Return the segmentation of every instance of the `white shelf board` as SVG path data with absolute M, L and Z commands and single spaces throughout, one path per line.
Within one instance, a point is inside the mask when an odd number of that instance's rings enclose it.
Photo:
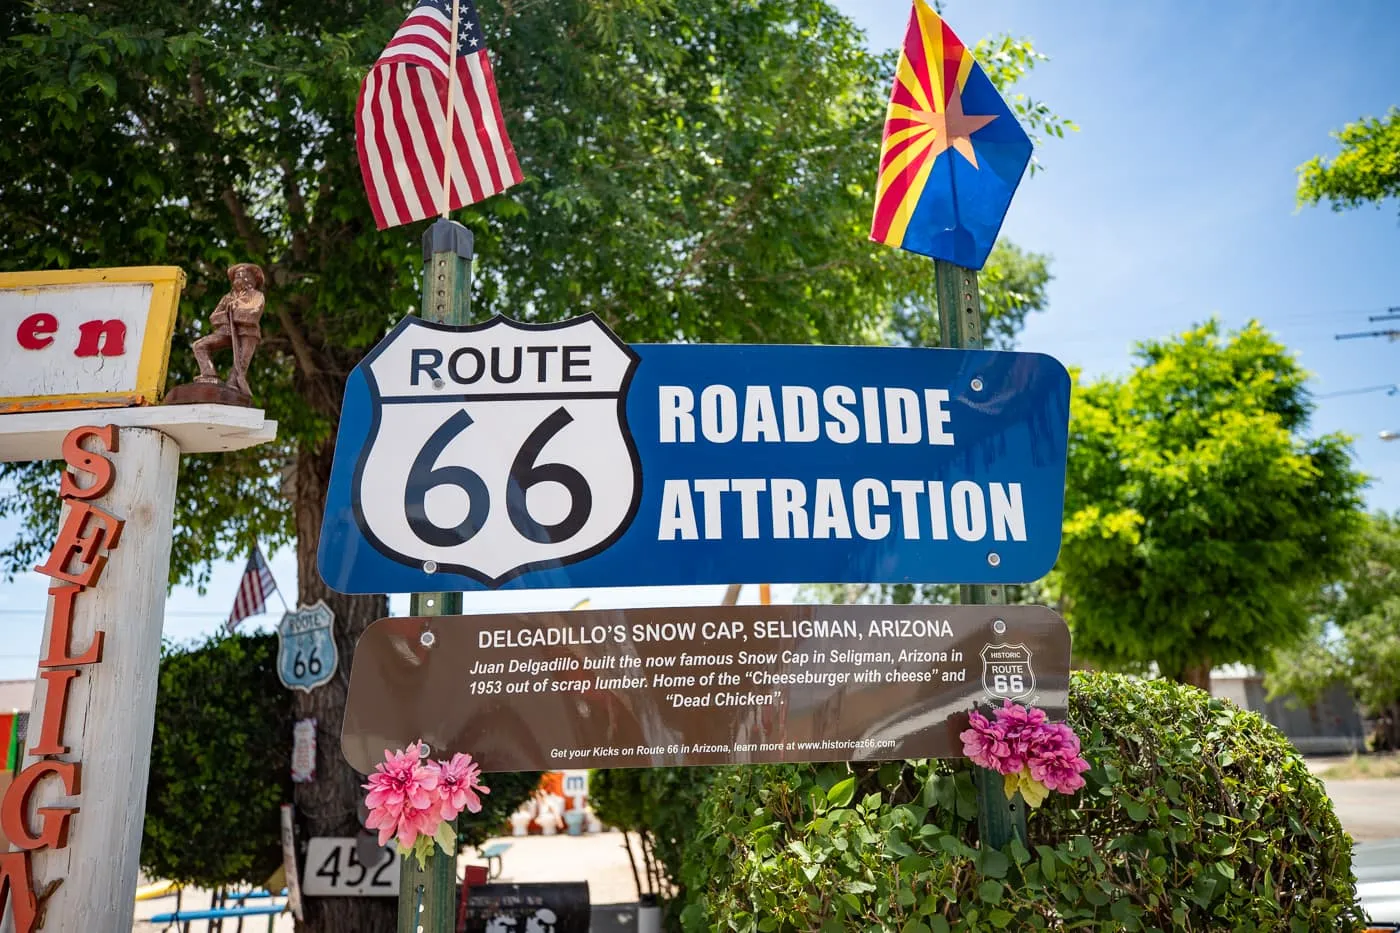
M 274 440 L 278 422 L 267 420 L 262 409 L 214 404 L 151 406 L 0 414 L 0 462 L 60 459 L 63 438 L 74 428 L 86 425 L 149 428 L 165 433 L 178 443 L 182 453 L 189 454 L 240 450 Z

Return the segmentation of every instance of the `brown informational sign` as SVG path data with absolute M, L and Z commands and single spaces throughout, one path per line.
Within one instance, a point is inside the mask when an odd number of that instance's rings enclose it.
M 959 736 L 972 709 L 1009 699 L 1044 709 L 1053 720 L 1065 718 L 1071 645 L 1067 625 L 1052 610 L 1040 606 L 806 605 L 642 609 L 381 619 L 366 629 L 355 650 L 342 736 L 343 753 L 355 769 L 368 773 L 391 750 L 424 740 L 439 758 L 455 752 L 471 753 L 486 771 L 542 770 L 962 756 Z

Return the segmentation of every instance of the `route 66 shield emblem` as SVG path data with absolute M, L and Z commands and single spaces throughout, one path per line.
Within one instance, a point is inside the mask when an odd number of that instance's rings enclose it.
M 307 692 L 328 682 L 338 667 L 338 653 L 333 634 L 334 615 L 322 600 L 314 605 L 285 613 L 277 628 L 279 644 L 277 667 L 280 679 L 286 687 Z
M 1031 664 L 1031 651 L 1023 644 L 989 644 L 982 649 L 983 671 L 982 681 L 985 692 L 992 698 L 1015 701 L 1031 696 L 1035 689 L 1035 677 Z
M 500 317 L 466 328 L 405 318 L 362 363 L 373 400 L 373 421 L 353 479 L 355 519 L 366 539 L 387 558 L 430 572 L 451 571 L 494 587 L 531 569 L 575 562 L 603 550 L 625 531 L 636 510 L 640 493 L 640 464 L 625 419 L 626 391 L 639 358 L 593 315 L 549 325 L 526 325 Z

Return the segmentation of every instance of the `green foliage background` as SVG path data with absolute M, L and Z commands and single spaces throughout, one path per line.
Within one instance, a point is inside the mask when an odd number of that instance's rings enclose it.
M 1070 722 L 1083 739 L 1088 785 L 1073 798 L 1055 794 L 1029 818 L 1030 847 L 1013 840 L 1003 851 L 976 847 L 976 793 L 967 761 L 894 761 L 852 773 L 844 766 L 772 766 L 723 769 L 704 802 L 684 870 L 691 901 L 685 912 L 686 930 L 899 930 L 914 933 L 1030 929 L 1283 931 L 1360 930 L 1365 920 L 1356 904 L 1350 840 L 1337 821 L 1325 792 L 1291 744 L 1258 716 L 1179 684 L 1078 672 L 1072 676 Z
M 251 373 L 257 400 L 279 424 L 278 442 L 237 454 L 185 459 L 171 579 L 203 582 L 212 561 L 242 552 L 253 537 L 274 548 L 320 524 L 316 501 L 300 516 L 294 505 L 324 478 L 346 374 L 396 319 L 417 306 L 420 225 L 375 231 L 354 156 L 353 109 L 360 79 L 404 14 L 399 5 L 363 0 L 309 2 L 37 1 L 8 9 L 0 52 L 0 270 L 174 263 L 188 272 L 171 370 L 172 383 L 193 375 L 188 346 L 226 286 L 225 267 L 236 261 L 259 261 L 268 276 L 264 339 Z M 479 264 L 474 290 L 475 313 L 544 322 L 594 310 L 627 341 L 864 342 L 912 338 L 935 320 L 931 262 L 867 242 L 881 124 L 894 58 L 865 50 L 859 30 L 822 0 L 564 0 L 512 5 L 483 0 L 481 7 L 504 111 L 526 178 L 523 185 L 454 214 L 475 233 Z M 51 466 L 0 466 L 0 515 L 19 515 L 25 532 L 0 553 L 10 569 L 31 565 L 56 520 Z M 984 276 L 990 330 L 1009 335 L 1044 299 L 1045 257 L 1002 246 Z M 992 80 L 1010 86 L 1041 59 L 1027 40 L 1000 36 L 977 47 Z M 1060 136 L 1069 125 L 1041 103 L 1016 94 L 1013 103 L 1031 132 Z M 292 508 L 276 491 L 284 471 L 291 478 Z
M 597 770 L 590 774 L 589 799 L 594 811 L 607 826 L 639 834 L 642 864 L 633 867 L 647 876 L 652 892 L 659 895 L 663 909 L 666 929 L 679 929 L 680 916 L 688 897 L 683 867 L 699 830 L 697 813 L 710 785 L 721 769 L 707 767 Z
M 1340 145 L 1340 152 L 1332 158 L 1315 157 L 1298 168 L 1298 204 L 1316 204 L 1326 200 L 1334 210 L 1352 209 L 1368 203 L 1377 205 L 1384 200 L 1400 196 L 1400 108 L 1392 107 L 1383 118 L 1369 117 L 1348 124 L 1334 135 Z
M 486 839 L 502 834 L 509 818 L 524 802 L 534 795 L 543 772 L 503 772 L 483 775 L 482 781 L 490 788 L 490 793 L 480 797 L 483 807 L 481 813 L 473 814 L 464 811 L 455 822 L 459 845 L 465 848 L 480 846 Z
M 1153 661 L 1163 676 L 1202 684 L 1212 665 L 1241 662 L 1263 667 L 1275 649 L 1298 643 L 1308 631 L 1308 604 L 1316 590 L 1341 570 L 1349 538 L 1360 528 L 1363 476 L 1353 469 L 1348 438 L 1334 433 L 1310 439 L 1305 432 L 1313 405 L 1305 388 L 1306 375 L 1293 355 L 1255 322 L 1227 334 L 1215 320 L 1176 337 L 1139 343 L 1135 369 L 1126 377 L 1076 385 L 1072 403 L 1063 546 L 1052 580 L 1073 629 L 1076 655 L 1113 668 L 1141 669 Z
M 280 805 L 290 799 L 291 699 L 276 673 L 277 640 L 275 634 L 217 636 L 198 646 L 163 646 L 141 858 L 142 868 L 148 876 L 208 888 L 236 885 L 261 885 L 282 862 L 280 842 Z
M 1389 716 L 1389 727 L 1380 735 L 1391 748 L 1400 747 L 1400 614 L 1400 516 L 1379 512 L 1368 515 L 1361 534 L 1354 539 L 1346 554 L 1344 570 L 1336 580 L 1321 588 L 1310 605 L 1313 614 L 1307 640 L 1295 647 L 1280 650 L 1273 659 L 1266 681 L 1272 695 L 1295 694 L 1302 703 L 1314 703 L 1334 682 L 1344 684 L 1364 709 L 1377 717 Z

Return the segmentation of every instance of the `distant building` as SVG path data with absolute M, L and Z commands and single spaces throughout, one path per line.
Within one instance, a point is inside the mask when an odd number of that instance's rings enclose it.
M 1257 712 L 1278 729 L 1304 754 L 1333 754 L 1365 751 L 1365 734 L 1362 719 L 1353 698 L 1341 684 L 1335 684 L 1326 691 L 1319 701 L 1309 706 L 1302 705 L 1291 694 L 1268 700 L 1262 674 L 1250 667 L 1237 664 L 1214 669 L 1211 675 L 1211 693 L 1216 697 L 1230 700 L 1242 708 Z
M 0 742 L 6 750 L 6 766 L 0 770 L 0 796 L 8 789 L 22 762 L 23 755 L 22 751 L 27 732 L 28 719 L 36 682 L 32 680 L 0 681 Z M 9 841 L 0 832 L 0 851 L 7 851 L 10 847 Z
M 6 773 L 12 773 L 18 769 L 20 755 L 19 746 L 25 733 L 35 687 L 35 680 L 0 681 L 0 740 L 6 749 Z

